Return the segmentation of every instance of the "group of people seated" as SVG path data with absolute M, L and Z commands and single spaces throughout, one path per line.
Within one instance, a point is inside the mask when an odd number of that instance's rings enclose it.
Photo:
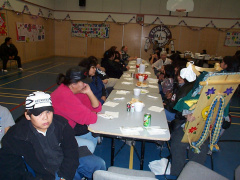
M 127 53 L 127 46 L 123 46 L 121 51 L 117 51 L 117 47 L 114 46 L 105 52 L 100 64 L 96 57 L 91 56 L 82 60 L 78 65 L 67 70 L 65 74 L 59 74 L 57 80 L 58 88 L 50 94 L 43 92 L 34 92 L 28 95 L 26 99 L 24 114 L 15 125 L 10 113 L 7 109 L 0 106 L 1 114 L 6 114 L 1 116 L 0 138 L 3 137 L 0 152 L 0 179 L 54 179 L 58 180 L 71 179 L 77 180 L 84 177 L 91 179 L 95 170 L 105 170 L 106 166 L 103 159 L 93 154 L 99 139 L 99 135 L 88 131 L 88 125 L 96 123 L 97 119 L 97 113 L 102 110 L 102 106 L 110 92 L 108 89 L 113 87 L 124 72 L 129 69 L 128 62 L 137 57 L 130 57 Z M 184 132 L 181 125 L 186 121 L 194 121 L 191 113 L 183 115 L 173 107 L 193 89 L 195 82 L 189 82 L 185 79 L 181 77 L 181 71 L 186 65 L 186 61 L 181 59 L 179 54 L 174 54 L 169 58 L 167 58 L 167 53 L 163 51 L 157 55 L 153 55 L 150 62 L 159 80 L 159 84 L 160 92 L 162 96 L 167 119 L 171 128 L 171 148 L 172 158 L 171 175 L 178 176 L 183 168 L 185 163 L 185 155 L 187 144 L 181 142 Z M 191 153 L 190 158 L 193 160 L 203 164 L 206 158 L 207 145 L 207 141 L 202 147 L 200 154 Z M 232 71 L 233 63 L 236 60 L 232 57 L 226 56 L 221 63 L 221 69 L 228 72 Z M 176 121 L 181 121 L 180 126 Z

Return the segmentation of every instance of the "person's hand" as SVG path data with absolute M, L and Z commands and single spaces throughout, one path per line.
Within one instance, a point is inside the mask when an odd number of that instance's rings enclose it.
M 185 116 L 187 119 L 187 121 L 192 122 L 196 119 L 195 118 L 192 114 L 189 114 Z
M 163 103 L 164 107 L 166 104 L 167 103 Z
M 105 103 L 106 99 L 106 96 L 102 96 L 101 98 Z
M 128 66 L 126 66 L 127 70 L 129 70 L 131 68 Z
M 109 83 L 108 82 L 108 81 L 109 80 L 105 79 L 101 81 L 105 84 Z
M 120 62 L 120 60 L 119 59 L 115 59 L 115 62 Z
M 79 92 L 85 94 L 92 93 L 91 89 L 89 85 L 84 83 L 84 88 Z

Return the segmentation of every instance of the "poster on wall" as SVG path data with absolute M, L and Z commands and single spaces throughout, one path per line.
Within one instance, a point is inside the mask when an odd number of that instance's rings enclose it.
M 7 36 L 7 30 L 6 23 L 5 14 L 4 13 L 0 13 L 0 36 Z
M 45 32 L 44 27 L 43 25 L 39 25 L 24 23 L 18 23 L 16 24 L 17 32 L 17 41 L 22 42 L 26 42 L 41 41 L 45 39 Z
M 72 31 L 72 36 L 77 37 L 82 37 L 99 38 L 109 38 L 109 34 L 110 26 L 106 24 L 74 24 L 76 23 L 72 24 L 71 33 Z
M 228 32 L 226 33 L 225 46 L 240 46 L 240 32 Z

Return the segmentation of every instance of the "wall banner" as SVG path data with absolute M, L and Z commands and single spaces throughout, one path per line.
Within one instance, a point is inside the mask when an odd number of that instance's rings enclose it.
M 109 35 L 110 25 L 106 24 L 77 24 L 73 23 L 71 28 L 72 36 L 78 37 L 82 37 L 99 38 L 109 38 Z
M 225 44 L 223 45 L 228 46 L 240 46 L 240 32 L 227 32 L 226 35 Z
M 7 30 L 6 23 L 5 14 L 4 13 L 0 13 L 0 36 L 7 36 Z
M 30 42 L 37 41 L 41 41 L 45 39 L 45 30 L 43 25 L 39 25 L 24 23 L 18 23 L 20 22 L 16 23 L 17 35 L 17 41 L 24 42 Z

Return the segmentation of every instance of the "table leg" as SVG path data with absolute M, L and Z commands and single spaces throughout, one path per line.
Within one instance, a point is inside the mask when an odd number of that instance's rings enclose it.
M 111 149 L 111 166 L 115 165 L 114 164 L 115 148 L 115 138 L 112 138 Z
M 140 170 L 143 170 L 144 159 L 145 147 L 145 141 L 142 141 L 141 149 L 141 153 L 140 166 Z
M 133 158 L 134 148 L 132 144 L 130 148 L 130 152 L 129 165 L 129 169 L 133 169 Z

